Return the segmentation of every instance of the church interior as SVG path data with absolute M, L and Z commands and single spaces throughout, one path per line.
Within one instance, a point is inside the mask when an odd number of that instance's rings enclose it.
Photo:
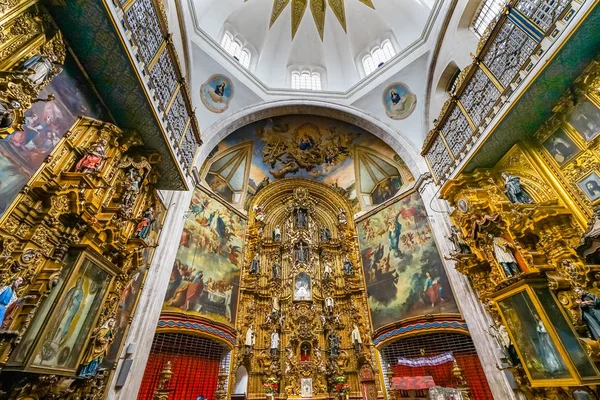
M 410 400 L 600 400 L 600 0 L 0 0 L 0 400 Z

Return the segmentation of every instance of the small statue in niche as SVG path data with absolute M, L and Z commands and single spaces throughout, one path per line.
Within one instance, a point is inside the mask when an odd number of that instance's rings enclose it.
M 276 357 L 279 346 L 280 341 L 278 332 L 276 330 L 271 334 L 271 338 L 270 353 L 271 357 Z
M 5 319 L 17 308 L 20 306 L 23 301 L 30 298 L 34 298 L 36 296 L 26 296 L 22 298 L 18 298 L 16 292 L 23 282 L 23 277 L 18 277 L 14 279 L 10 285 L 0 288 L 0 327 L 4 323 Z
M 260 270 L 260 257 L 258 253 L 257 252 L 251 262 L 249 270 L 250 274 L 255 275 L 253 274 L 258 274 Z
M 505 239 L 501 237 L 495 237 L 489 233 L 488 238 L 492 239 L 493 249 L 496 260 L 501 266 L 507 278 L 510 278 L 519 274 L 521 271 L 516 260 L 514 253 L 515 250 L 514 245 L 509 242 Z
M 362 351 L 362 341 L 359 329 L 357 325 L 355 324 L 353 329 L 351 333 L 351 341 L 354 347 L 356 352 L 359 353 Z
M 471 250 L 469 245 L 467 243 L 462 237 L 460 230 L 455 226 L 451 226 L 451 234 L 449 238 L 452 242 L 454 246 L 455 250 L 459 254 L 471 254 Z
M 329 296 L 324 300 L 325 306 L 325 308 L 329 314 L 329 315 L 333 315 L 334 307 L 334 299 L 330 296 Z
M 320 240 L 323 242 L 327 242 L 331 240 L 331 234 L 330 230 L 326 227 L 320 230 Z
M 326 316 L 323 314 L 321 314 L 320 317 L 322 326 L 325 327 L 326 323 Z
M 125 189 L 121 202 L 125 209 L 130 209 L 133 205 L 140 190 L 140 184 L 142 180 L 142 177 L 135 168 L 131 168 L 126 175 L 126 180 L 121 184 Z
M 245 336 L 245 354 L 251 354 L 253 346 L 255 345 L 255 339 L 256 335 L 253 328 L 253 325 L 251 324 L 248 329 Z
M 36 54 L 25 61 L 20 67 L 20 71 L 26 74 L 26 79 L 30 81 L 36 87 L 47 83 L 52 77 L 60 72 L 61 68 L 56 62 L 57 61 L 55 57 L 51 58 L 44 56 L 40 54 Z
M 255 213 L 254 219 L 255 217 L 255 222 L 264 222 L 265 217 L 264 208 L 264 207 L 256 205 L 254 205 L 253 209 Z
M 135 234 L 137 238 L 143 239 L 147 238 L 150 232 L 151 227 L 155 220 L 153 214 L 153 207 L 149 207 L 143 212 L 142 219 L 139 223 L 136 228 Z
M 279 227 L 280 226 L 275 226 L 274 230 L 272 235 L 273 241 L 278 242 L 281 240 L 281 231 Z
M 333 273 L 331 265 L 329 261 L 325 261 L 324 266 L 323 278 L 327 280 L 330 279 Z
M 295 256 L 296 262 L 306 262 L 308 259 L 308 253 L 309 249 L 308 246 L 301 241 L 296 245 L 295 250 Z
M 79 161 L 76 165 L 75 172 L 81 172 L 87 174 L 98 173 L 102 168 L 107 158 L 105 154 L 106 150 L 107 142 L 106 140 L 102 139 L 92 145 L 90 149 L 86 153 Z
M 83 365 L 79 373 L 79 377 L 89 378 L 95 376 L 104 357 L 108 353 L 108 349 L 114 338 L 113 329 L 115 322 L 115 318 L 109 318 L 92 336 L 92 340 L 86 352 L 82 363 Z
M 272 275 L 273 279 L 280 279 L 281 273 L 281 266 L 279 262 L 277 261 L 275 261 L 272 266 Z
M 600 298 L 593 294 L 586 291 L 581 287 L 577 287 L 573 290 L 579 297 L 577 303 L 579 306 L 582 320 L 586 325 L 592 339 L 598 341 L 600 338 Z
M 346 275 L 354 275 L 355 273 L 353 264 L 348 255 L 346 255 L 346 256 L 343 263 L 343 269 Z
M 339 339 L 336 333 L 334 332 L 330 334 L 328 339 L 330 355 L 333 356 L 338 356 L 339 354 Z
M 20 103 L 14 100 L 9 102 L 0 102 L 0 129 L 5 129 L 11 127 L 15 120 L 15 110 L 20 108 Z
M 533 204 L 534 202 L 530 195 L 525 191 L 520 182 L 520 178 L 516 176 L 513 176 L 505 172 L 501 174 L 504 180 L 504 186 L 506 190 L 505 192 L 509 200 L 514 204 Z
M 280 304 L 279 300 L 277 296 L 273 296 L 272 299 L 272 317 L 274 318 L 278 318 L 280 310 Z
M 301 345 L 300 352 L 300 361 L 310 361 L 311 346 L 307 342 L 303 342 Z
M 340 212 L 338 214 L 338 223 L 342 224 L 346 224 L 347 222 L 347 215 L 346 211 L 340 208 Z
M 295 222 L 296 228 L 306 228 L 308 225 L 308 213 L 306 209 L 302 208 L 297 208 L 295 214 Z

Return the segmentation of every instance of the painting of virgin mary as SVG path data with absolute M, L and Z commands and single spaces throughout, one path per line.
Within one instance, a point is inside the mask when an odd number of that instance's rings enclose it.
M 201 87 L 201 99 L 206 108 L 215 113 L 221 113 L 227 110 L 228 108 L 234 92 L 232 83 L 230 79 L 222 75 L 212 75 Z

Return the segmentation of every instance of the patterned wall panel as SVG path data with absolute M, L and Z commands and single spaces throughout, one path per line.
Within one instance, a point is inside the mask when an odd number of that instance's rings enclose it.
M 571 0 L 531 0 L 527 1 L 521 1 L 516 5 L 516 9 L 518 10 L 535 23 L 544 31 L 547 31 L 558 19 L 560 15 L 571 2 Z
M 458 106 L 455 106 L 451 112 L 450 116 L 441 128 L 443 134 L 453 155 L 458 158 L 458 154 L 462 151 L 473 135 L 473 131 L 466 118 Z
M 481 69 L 477 69 L 471 78 L 460 98 L 461 103 L 469 115 L 473 123 L 477 126 L 481 124 L 500 96 L 500 92 L 488 77 Z
M 141 61 L 148 65 L 156 54 L 164 39 L 161 32 L 156 12 L 152 4 L 151 0 L 136 0 L 125 13 L 125 18 L 130 29 L 138 49 Z
M 442 179 L 445 171 L 449 168 L 452 163 L 452 159 L 445 145 L 441 136 L 438 136 L 433 143 L 427 155 L 427 159 L 432 170 L 434 174 L 438 179 Z

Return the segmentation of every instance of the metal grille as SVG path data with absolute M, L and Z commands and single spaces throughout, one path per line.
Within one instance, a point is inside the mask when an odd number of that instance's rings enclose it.
M 481 124 L 496 102 L 500 97 L 500 92 L 488 77 L 481 69 L 476 69 L 478 70 L 474 73 L 460 98 L 461 103 L 469 115 L 475 126 L 479 126 Z
M 537 44 L 533 39 L 507 19 L 490 47 L 483 60 L 484 63 L 505 88 L 508 86 L 515 77 L 520 69 L 527 63 Z
M 399 371 L 395 366 L 399 357 L 408 358 L 417 358 L 425 356 L 432 356 L 447 352 L 452 352 L 465 377 L 470 390 L 471 398 L 477 400 L 494 400 L 492 395 L 476 351 L 470 336 L 454 333 L 433 333 L 400 339 L 386 346 L 380 350 L 383 364 L 388 365 L 394 370 L 394 376 L 400 376 Z M 414 369 L 415 374 L 409 376 L 419 376 L 423 373 L 433 377 L 436 384 L 444 386 L 454 386 L 448 379 L 448 373 L 440 368 L 433 368 L 423 367 Z M 410 371 L 409 367 L 402 369 L 403 373 Z M 451 364 L 446 367 L 451 368 Z
M 167 387 L 172 390 L 169 400 L 196 400 L 199 396 L 203 396 L 208 400 L 214 400 L 218 381 L 219 367 L 223 366 L 229 370 L 229 364 L 228 349 L 216 342 L 206 338 L 177 333 L 157 333 L 154 338 L 150 354 L 138 396 L 138 400 L 152 400 L 159 380 L 159 374 L 170 360 L 174 374 Z
M 165 110 L 177 85 L 177 81 L 172 63 L 168 54 L 166 48 L 160 55 L 153 67 L 150 73 L 152 78 L 151 83 L 160 104 L 161 111 Z
M 186 133 L 184 139 L 179 148 L 183 159 L 182 161 L 184 165 L 191 169 L 196 151 L 198 145 L 195 138 L 194 133 L 190 124 Z
M 442 138 L 439 135 L 434 141 L 432 145 L 427 154 L 427 158 L 431 167 L 433 172 L 437 178 L 442 179 L 445 171 L 451 166 L 452 160 L 444 143 Z
M 458 106 L 454 106 L 449 118 L 445 122 L 441 129 L 451 151 L 456 158 L 458 158 L 459 153 L 464 149 L 466 145 L 472 138 L 473 132 L 466 118 Z
M 487 28 L 494 20 L 500 13 L 504 7 L 507 1 L 505 0 L 484 0 L 481 5 L 473 21 L 472 26 L 473 30 L 480 36 L 482 36 Z
M 521 0 L 516 6 L 516 8 L 538 25 L 541 27 L 544 32 L 548 30 L 558 19 L 561 14 L 571 2 L 571 0 Z
M 181 89 L 177 94 L 167 116 L 168 125 L 172 132 L 174 140 L 179 143 L 184 132 L 187 121 L 187 111 L 186 107 Z
M 136 0 L 125 14 L 125 19 L 138 49 L 141 61 L 148 65 L 156 54 L 163 40 L 157 16 L 154 8 L 150 0 Z

